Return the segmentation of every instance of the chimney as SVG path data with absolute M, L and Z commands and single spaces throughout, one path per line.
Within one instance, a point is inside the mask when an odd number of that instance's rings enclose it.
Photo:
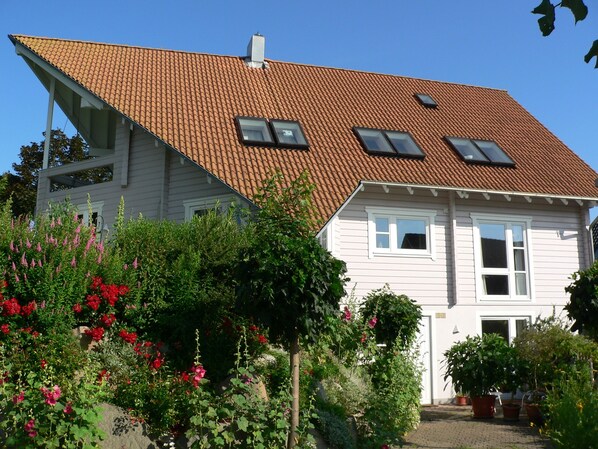
M 267 68 L 267 64 L 264 60 L 265 50 L 265 37 L 258 33 L 255 33 L 251 38 L 248 45 L 247 50 L 247 55 L 245 59 L 246 64 L 250 67 L 257 68 Z

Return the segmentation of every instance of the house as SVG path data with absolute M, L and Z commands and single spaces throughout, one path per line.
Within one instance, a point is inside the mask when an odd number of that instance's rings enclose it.
M 593 255 L 589 230 L 589 210 L 598 200 L 597 174 L 503 90 L 372 73 L 275 61 L 264 58 L 264 36 L 253 35 L 245 57 L 225 56 L 13 35 L 15 48 L 49 92 L 49 119 L 56 102 L 88 143 L 96 158 L 58 167 L 45 166 L 40 173 L 37 209 L 42 211 L 48 202 L 70 197 L 86 217 L 88 193 L 101 228 L 112 223 L 120 198 L 124 197 L 128 214 L 182 221 L 218 204 L 224 209 L 233 203 L 251 205 L 250 198 L 274 168 L 292 179 L 308 168 L 317 187 L 314 198 L 323 224 L 318 235 L 329 251 L 345 261 L 357 298 L 388 283 L 393 290 L 415 299 L 424 310 L 421 335 L 425 368 L 423 402 L 449 401 L 453 393 L 443 380 L 442 354 L 453 343 L 472 333 L 498 332 L 510 340 L 530 321 L 563 309 L 570 274 L 591 263 Z M 81 174 L 98 167 L 105 171 L 101 181 L 90 185 Z

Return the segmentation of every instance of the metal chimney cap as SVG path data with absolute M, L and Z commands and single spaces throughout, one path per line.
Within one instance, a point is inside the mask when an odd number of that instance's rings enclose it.
M 250 67 L 257 68 L 267 68 L 267 64 L 265 61 L 265 37 L 258 33 L 255 33 L 250 39 L 247 49 L 247 55 L 245 59 L 246 64 Z

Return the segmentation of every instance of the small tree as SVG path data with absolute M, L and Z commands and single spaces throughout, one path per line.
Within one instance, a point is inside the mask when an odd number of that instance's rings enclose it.
M 598 342 L 598 263 L 594 263 L 590 268 L 573 273 L 572 277 L 573 283 L 564 289 L 570 296 L 570 301 L 565 307 L 569 317 L 574 322 L 571 328 L 572 331 L 577 331 Z
M 242 255 L 238 268 L 239 289 L 238 298 L 240 309 L 268 328 L 270 338 L 289 348 L 292 376 L 292 395 L 293 399 L 290 430 L 287 447 L 294 448 L 296 441 L 296 432 L 299 420 L 299 366 L 300 336 L 312 341 L 326 328 L 326 318 L 338 313 L 340 300 L 345 294 L 345 264 L 331 256 L 319 243 L 315 237 L 316 221 L 311 195 L 315 187 L 309 180 L 308 172 L 304 172 L 286 187 L 284 176 L 278 172 L 267 181 L 255 197 L 255 202 L 260 208 L 252 229 L 252 242 Z

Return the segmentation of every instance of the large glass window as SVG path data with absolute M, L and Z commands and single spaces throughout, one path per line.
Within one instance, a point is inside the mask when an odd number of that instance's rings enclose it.
M 423 152 L 408 133 L 404 132 L 365 128 L 355 127 L 354 131 L 365 149 L 368 153 L 385 155 L 390 156 L 398 156 L 410 158 L 424 158 L 425 156 Z
M 249 144 L 273 144 L 274 142 L 266 120 L 262 118 L 237 117 L 237 121 L 241 134 L 243 142 Z
M 481 316 L 481 330 L 482 334 L 489 334 L 493 333 L 501 336 L 508 342 L 510 342 L 529 326 L 532 318 L 528 316 L 512 317 L 497 317 L 495 316 L 489 317 Z
M 389 208 L 371 209 L 367 208 L 370 231 L 370 256 L 381 255 L 390 255 L 433 256 L 434 252 L 433 237 L 433 231 L 435 212 L 431 211 L 404 209 L 393 209 Z
M 465 162 L 487 164 L 503 166 L 514 166 L 515 162 L 500 148 L 496 142 L 491 141 L 453 137 L 445 137 L 452 147 L 461 157 Z
M 254 145 L 275 146 L 291 148 L 308 148 L 308 143 L 301 126 L 297 121 L 274 119 L 268 120 L 264 118 L 254 117 L 236 117 L 237 126 L 243 143 L 249 145 Z
M 478 293 L 482 299 L 524 299 L 529 298 L 530 281 L 528 232 L 529 226 L 529 220 L 519 222 L 508 220 L 478 218 L 474 217 L 474 228 L 476 232 L 476 265 L 478 273 Z

